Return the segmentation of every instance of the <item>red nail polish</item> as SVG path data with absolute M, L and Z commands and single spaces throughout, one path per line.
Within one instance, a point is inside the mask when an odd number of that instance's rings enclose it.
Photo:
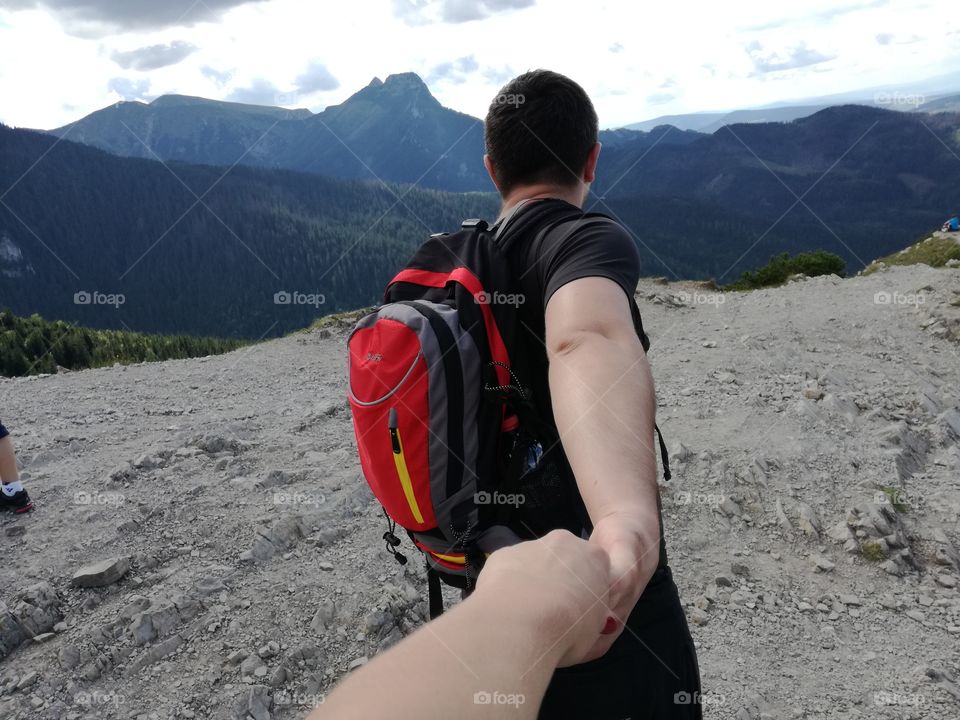
M 617 620 L 614 616 L 607 616 L 605 624 L 603 629 L 601 632 L 602 635 L 611 634 L 618 629 L 619 624 Z

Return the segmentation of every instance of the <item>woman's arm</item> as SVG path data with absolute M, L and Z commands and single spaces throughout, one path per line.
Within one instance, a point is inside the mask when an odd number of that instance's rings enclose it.
M 390 718 L 396 720 L 432 718 L 466 720 L 506 716 L 518 720 L 533 719 L 556 667 L 578 663 L 595 643 L 606 621 L 609 562 L 605 551 L 564 531 L 554 531 L 544 538 L 497 551 L 488 558 L 475 592 L 466 600 L 345 679 L 307 720 Z M 503 712 L 491 712 L 490 705 L 498 706 Z

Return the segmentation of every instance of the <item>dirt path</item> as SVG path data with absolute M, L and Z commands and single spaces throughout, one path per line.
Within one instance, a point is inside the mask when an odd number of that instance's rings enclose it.
M 38 510 L 28 517 L 3 517 L 6 551 L 0 575 L 3 602 L 38 636 L 0 660 L 0 718 L 228 718 L 300 718 L 339 676 L 422 622 L 425 586 L 418 562 L 401 569 L 382 550 L 380 514 L 358 474 L 344 394 L 345 328 L 294 336 L 211 358 L 78 372 L 52 377 L 0 380 L 0 416 L 14 433 Z M 663 488 L 669 552 L 700 652 L 708 718 L 955 718 L 960 716 L 960 591 L 960 271 L 914 266 L 847 280 L 820 278 L 747 294 L 716 295 L 693 284 L 642 283 L 637 295 L 651 336 L 661 424 L 673 457 L 675 479 Z M 126 557 L 132 567 L 119 582 L 103 588 L 73 588 L 69 579 L 79 568 L 99 560 Z

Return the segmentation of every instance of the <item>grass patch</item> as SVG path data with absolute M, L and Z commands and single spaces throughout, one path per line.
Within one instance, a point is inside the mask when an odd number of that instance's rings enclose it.
M 882 263 L 888 266 L 894 265 L 903 266 L 907 265 L 924 264 L 934 267 L 942 267 L 952 259 L 960 260 L 960 233 L 956 233 L 951 237 L 931 237 L 918 242 L 901 251 L 876 260 L 864 269 L 863 274 L 867 275 L 877 271 Z
M 866 541 L 861 544 L 861 552 L 864 558 L 871 562 L 879 562 L 885 560 L 887 555 L 881 544 L 875 541 Z
M 343 328 L 353 327 L 360 318 L 376 309 L 375 307 L 369 307 L 352 310 L 326 315 L 315 320 L 307 327 L 293 332 L 292 335 L 305 333 L 316 330 Z

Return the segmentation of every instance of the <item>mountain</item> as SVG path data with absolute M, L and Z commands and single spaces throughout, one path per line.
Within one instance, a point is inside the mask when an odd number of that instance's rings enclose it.
M 498 210 L 494 196 L 482 194 L 456 194 L 241 166 L 231 169 L 125 158 L 48 135 L 0 127 L 0 187 L 11 189 L 0 198 L 0 305 L 22 316 L 33 313 L 86 326 L 154 332 L 257 338 L 303 328 L 318 316 L 374 303 L 387 280 L 427 234 L 456 227 L 464 217 L 491 217 Z
M 121 156 L 226 166 L 240 164 L 300 171 L 342 178 L 379 179 L 451 191 L 490 191 L 494 189 L 480 161 L 484 151 L 482 120 L 443 107 L 418 75 L 404 72 L 374 81 L 339 105 L 331 106 L 320 113 L 247 105 L 180 96 L 163 96 L 150 103 L 128 102 L 109 106 L 69 125 L 50 131 L 56 136 L 91 145 Z M 677 145 L 695 140 L 696 133 L 669 133 L 662 126 L 649 133 L 625 130 L 602 131 L 601 140 L 609 148 L 629 145 L 642 150 L 662 141 Z
M 917 112 L 932 113 L 947 112 L 956 113 L 960 112 L 960 94 L 954 94 L 935 98 L 918 106 Z
M 307 110 L 295 110 L 216 101 L 179 95 L 161 96 L 149 104 L 138 102 L 120 102 L 97 111 L 78 121 L 52 131 L 54 135 L 107 150 L 115 155 L 229 166 L 241 158 L 248 164 L 272 164 L 271 158 L 283 142 L 289 141 L 289 128 L 312 114 Z
M 405 73 L 374 80 L 340 105 L 331 106 L 316 115 L 306 110 L 288 110 L 165 95 L 148 104 L 122 103 L 102 109 L 74 123 L 51 131 L 55 135 L 98 147 L 118 155 L 216 165 L 242 164 L 302 171 L 344 178 L 379 179 L 453 191 L 494 190 L 479 159 L 483 153 L 482 121 L 443 107 L 431 94 L 425 83 L 415 73 Z
M 842 255 L 852 271 L 860 268 L 871 259 L 901 246 L 904 237 L 917 237 L 940 225 L 948 212 L 955 212 L 956 190 L 960 185 L 960 134 L 960 115 L 903 113 L 859 106 L 827 108 L 811 116 L 786 123 L 733 125 L 680 146 L 662 143 L 646 151 L 628 147 L 607 154 L 595 188 L 598 195 L 613 198 L 657 195 L 698 200 L 748 216 L 791 238 L 795 245 L 810 246 L 807 223 L 812 223 L 824 241 L 815 245 Z
M 825 108 L 825 104 L 790 106 L 738 110 L 727 112 L 707 112 L 673 115 L 666 115 L 627 125 L 625 129 L 648 131 L 660 125 L 670 125 L 682 130 L 690 130 L 702 133 L 712 133 L 726 125 L 742 123 L 786 122 L 811 115 Z
M 665 124 L 656 126 L 648 131 L 642 131 L 626 129 L 601 130 L 599 134 L 599 140 L 607 151 L 613 148 L 623 148 L 628 147 L 634 150 L 643 150 L 661 143 L 681 145 L 693 142 L 701 137 L 701 133 L 689 130 L 680 130 L 675 127 Z
M 455 191 L 494 190 L 479 159 L 484 153 L 482 122 L 468 115 L 444 108 L 432 95 L 424 82 L 413 72 L 391 76 L 383 83 L 377 78 L 340 105 L 332 106 L 300 123 L 295 141 L 286 145 L 273 160 L 278 167 L 341 177 L 364 178 L 374 177 Z

